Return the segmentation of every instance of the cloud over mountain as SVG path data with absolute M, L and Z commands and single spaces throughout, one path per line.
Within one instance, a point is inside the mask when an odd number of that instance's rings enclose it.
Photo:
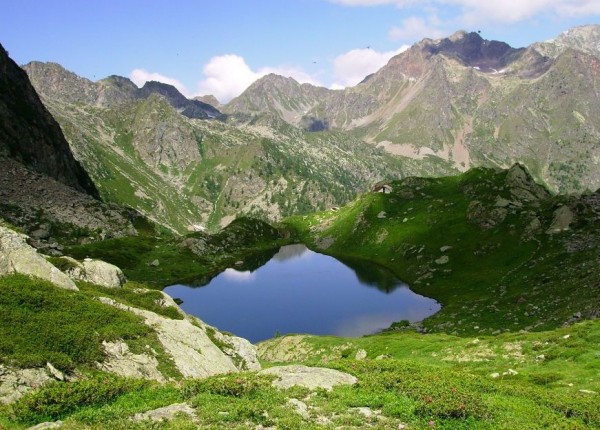
M 198 94 L 201 95 L 211 94 L 218 98 L 222 103 L 226 103 L 243 92 L 250 84 L 261 77 L 271 73 L 293 78 L 300 83 L 308 83 L 319 85 L 318 80 L 300 68 L 288 66 L 264 67 L 255 71 L 248 65 L 243 57 L 235 54 L 225 54 L 227 55 L 216 56 L 210 59 L 203 69 L 204 78 L 198 83 Z

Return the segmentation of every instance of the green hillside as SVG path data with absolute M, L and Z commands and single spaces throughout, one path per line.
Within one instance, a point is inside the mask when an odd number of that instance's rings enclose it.
M 458 176 L 432 179 L 414 178 L 389 182 L 390 193 L 367 193 L 340 210 L 290 218 L 287 223 L 298 231 L 300 237 L 314 249 L 334 256 L 363 258 L 390 268 L 417 292 L 439 300 L 444 308 L 423 323 L 426 330 L 459 334 L 496 334 L 506 331 L 549 329 L 581 318 L 596 316 L 600 308 L 600 280 L 599 193 L 580 196 L 552 196 L 534 181 L 521 166 L 517 165 L 507 171 L 477 168 Z

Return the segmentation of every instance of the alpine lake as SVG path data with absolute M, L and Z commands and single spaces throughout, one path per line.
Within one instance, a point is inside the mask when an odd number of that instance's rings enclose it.
M 420 321 L 440 310 L 440 304 L 434 300 L 417 294 L 385 268 L 362 260 L 344 261 L 311 251 L 302 244 L 283 246 L 275 254 L 265 255 L 253 262 L 238 262 L 234 268 L 228 268 L 204 285 L 198 286 L 175 285 L 165 288 L 166 293 L 183 301 L 181 306 L 184 311 L 223 331 L 227 331 L 255 343 L 279 335 L 294 333 L 356 337 L 377 332 L 389 327 L 394 322 L 404 320 L 411 322 Z

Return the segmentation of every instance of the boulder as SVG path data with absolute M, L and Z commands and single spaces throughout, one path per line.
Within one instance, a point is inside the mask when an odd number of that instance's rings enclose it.
M 209 334 L 213 335 L 218 333 L 198 319 L 188 315 L 182 320 L 177 320 L 164 317 L 153 312 L 124 305 L 110 298 L 101 297 L 100 301 L 108 305 L 131 312 L 143 318 L 145 324 L 154 330 L 165 351 L 172 358 L 173 363 L 184 377 L 195 378 L 204 378 L 212 375 L 235 372 L 242 370 L 259 368 L 258 361 L 251 361 L 252 354 L 249 350 L 244 353 L 249 363 L 240 354 L 233 357 L 235 344 L 244 344 L 240 341 L 223 342 L 227 345 L 223 349 L 230 349 L 227 354 L 214 343 Z M 247 349 L 255 348 L 248 341 Z
M 216 331 L 214 337 L 223 344 L 222 351 L 233 359 L 238 365 L 239 370 L 253 371 L 260 370 L 261 366 L 258 360 L 257 351 L 256 347 L 253 345 L 246 339 Z
M 313 390 L 319 388 L 330 390 L 335 386 L 340 385 L 352 385 L 357 383 L 357 378 L 347 373 L 332 369 L 315 367 L 309 367 L 301 365 L 290 365 L 288 366 L 281 366 L 268 368 L 261 371 L 257 374 L 274 375 L 278 378 L 271 383 L 275 387 L 285 389 L 295 386 L 304 387 Z
M 364 360 L 367 356 L 367 351 L 363 349 L 359 349 L 356 353 L 355 355 L 355 359 L 361 361 L 359 360 Z
M 288 400 L 288 405 L 298 414 L 304 418 L 307 419 L 311 416 L 310 415 L 308 411 L 308 406 L 303 402 L 295 398 L 292 398 Z
M 73 281 L 39 254 L 35 249 L 26 243 L 27 236 L 15 232 L 7 228 L 0 226 L 0 276 L 15 273 L 19 273 L 37 277 L 51 282 L 61 288 L 73 290 L 78 290 Z
M 73 279 L 89 282 L 94 284 L 109 288 L 121 288 L 126 281 L 126 279 L 120 268 L 109 263 L 99 260 L 86 259 L 80 262 L 69 257 L 62 257 L 63 260 L 67 262 L 69 267 L 64 272 Z
M 568 206 L 562 206 L 555 210 L 552 222 L 550 226 L 545 232 L 549 234 L 559 233 L 563 231 L 568 230 L 570 226 L 574 219 L 574 214 Z
M 185 414 L 195 418 L 196 414 L 195 410 L 189 405 L 186 403 L 176 403 L 171 405 L 148 411 L 135 414 L 132 419 L 135 421 L 144 421 L 148 420 L 153 421 L 169 421 L 175 418 L 179 414 Z
M 439 258 L 435 260 L 435 263 L 439 265 L 447 264 L 449 261 L 449 257 L 446 255 L 444 255 Z
M 30 427 L 26 430 L 43 430 L 58 429 L 62 427 L 64 422 L 60 421 L 56 421 L 54 422 L 46 422 L 38 424 L 32 427 Z
M 122 341 L 111 342 L 103 341 L 102 343 L 105 351 L 106 359 L 101 363 L 97 363 L 97 367 L 101 370 L 117 374 L 125 377 L 150 379 L 160 381 L 164 381 L 165 379 L 158 369 L 158 360 L 154 357 L 147 353 L 137 354 L 130 352 L 128 345 Z
M 44 368 L 13 369 L 0 365 L 0 403 L 11 403 L 17 400 L 34 387 L 43 385 L 53 379 Z

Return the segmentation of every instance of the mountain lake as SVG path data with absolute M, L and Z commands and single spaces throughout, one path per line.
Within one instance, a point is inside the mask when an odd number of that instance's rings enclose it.
M 211 325 L 247 339 L 254 343 L 282 334 L 296 333 L 355 337 L 374 333 L 388 327 L 395 321 L 406 320 L 413 322 L 420 321 L 440 310 L 441 306 L 434 300 L 417 294 L 385 268 L 360 260 L 341 260 L 311 251 L 303 245 L 289 245 L 280 248 L 276 255 L 263 256 L 262 261 L 237 263 L 236 268 L 229 268 L 212 279 L 208 284 L 200 286 L 173 285 L 163 290 L 169 295 L 182 300 L 182 309 Z

